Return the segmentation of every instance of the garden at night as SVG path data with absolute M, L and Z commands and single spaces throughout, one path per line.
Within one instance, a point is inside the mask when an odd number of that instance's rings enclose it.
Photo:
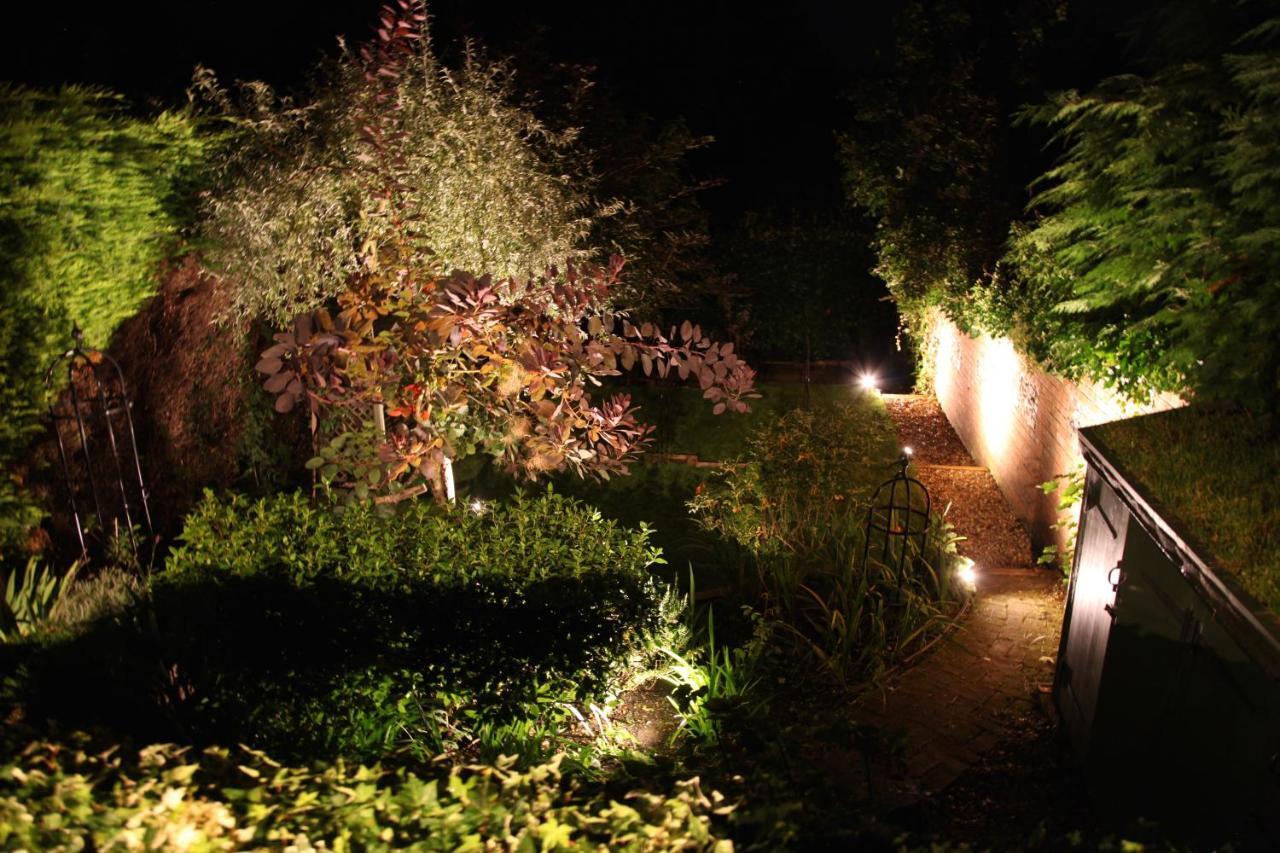
M 1266 0 L 904 0 L 877 4 L 581 3 L 373 0 L 342 3 L 27 4 L 6 14 L 0 74 L 0 850 L 1280 850 L 1280 312 L 1280 4 Z

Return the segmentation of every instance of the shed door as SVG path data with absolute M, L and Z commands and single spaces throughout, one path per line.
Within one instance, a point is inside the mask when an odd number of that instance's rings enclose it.
M 1111 610 L 1115 601 L 1115 594 L 1109 574 L 1118 565 L 1124 549 L 1130 513 L 1114 492 L 1091 467 L 1087 473 L 1084 509 L 1078 536 L 1077 553 L 1066 620 L 1064 642 L 1058 677 L 1058 707 L 1077 754 L 1082 759 L 1086 754 L 1112 619 Z

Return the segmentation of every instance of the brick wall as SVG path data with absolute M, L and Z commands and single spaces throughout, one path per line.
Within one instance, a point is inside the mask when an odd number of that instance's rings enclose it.
M 968 336 L 939 314 L 933 325 L 933 389 L 948 419 L 976 461 L 988 468 L 1017 516 L 1026 523 L 1037 548 L 1051 543 L 1062 544 L 1049 526 L 1057 519 L 1056 496 L 1045 496 L 1037 485 L 1074 469 L 1081 460 L 1076 430 L 1082 427 L 1182 405 L 1176 395 L 1163 395 L 1145 406 L 1126 402 L 1109 390 L 1089 382 L 1074 383 L 1048 375 L 1017 353 L 1008 339 Z

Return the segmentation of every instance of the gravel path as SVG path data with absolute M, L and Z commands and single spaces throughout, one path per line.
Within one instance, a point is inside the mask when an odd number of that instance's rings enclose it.
M 1005 501 L 990 473 L 975 463 L 948 422 L 935 399 L 920 395 L 883 395 L 883 399 L 903 445 L 913 447 L 916 476 L 929 489 L 935 508 L 947 511 L 947 517 L 965 540 L 959 544 L 958 550 L 975 561 L 979 568 L 1026 568 L 1032 565 L 1032 546 L 1028 535 Z
M 920 662 L 890 680 L 881 692 L 865 695 L 853 706 L 855 720 L 882 730 L 904 745 L 899 760 L 876 771 L 875 796 L 883 808 L 900 808 L 925 801 L 956 780 L 999 745 L 1025 737 L 1025 721 L 1038 713 L 1039 696 L 1051 681 L 1062 616 L 1061 586 L 1055 573 L 1029 568 L 1030 542 L 987 471 L 973 464 L 933 399 L 914 395 L 885 395 L 885 402 L 903 441 L 914 448 L 919 479 L 929 488 L 937 505 L 954 504 L 950 517 L 959 534 L 968 537 L 959 550 L 976 561 L 978 572 L 977 593 L 967 617 Z
M 976 466 L 975 462 L 952 428 L 935 399 L 929 396 L 910 394 L 882 394 L 881 398 L 894 422 L 900 439 L 903 445 L 912 447 L 916 459 L 920 462 L 938 465 Z

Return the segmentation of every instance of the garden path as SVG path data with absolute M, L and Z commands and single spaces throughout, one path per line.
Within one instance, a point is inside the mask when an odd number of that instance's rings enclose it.
M 855 719 L 899 738 L 903 748 L 893 762 L 880 762 L 874 772 L 872 794 L 880 805 L 889 808 L 911 805 L 946 787 L 999 743 L 1017 737 L 1051 681 L 1062 615 L 1062 587 L 1055 573 L 1031 568 L 1031 544 L 987 471 L 973 463 L 933 398 L 917 395 L 883 395 L 902 442 L 913 447 L 918 478 L 930 489 L 937 505 L 954 504 L 949 517 L 965 540 L 959 550 L 975 560 L 978 568 L 977 593 L 965 618 L 918 663 L 888 680 L 881 690 L 862 696 L 855 706 Z

